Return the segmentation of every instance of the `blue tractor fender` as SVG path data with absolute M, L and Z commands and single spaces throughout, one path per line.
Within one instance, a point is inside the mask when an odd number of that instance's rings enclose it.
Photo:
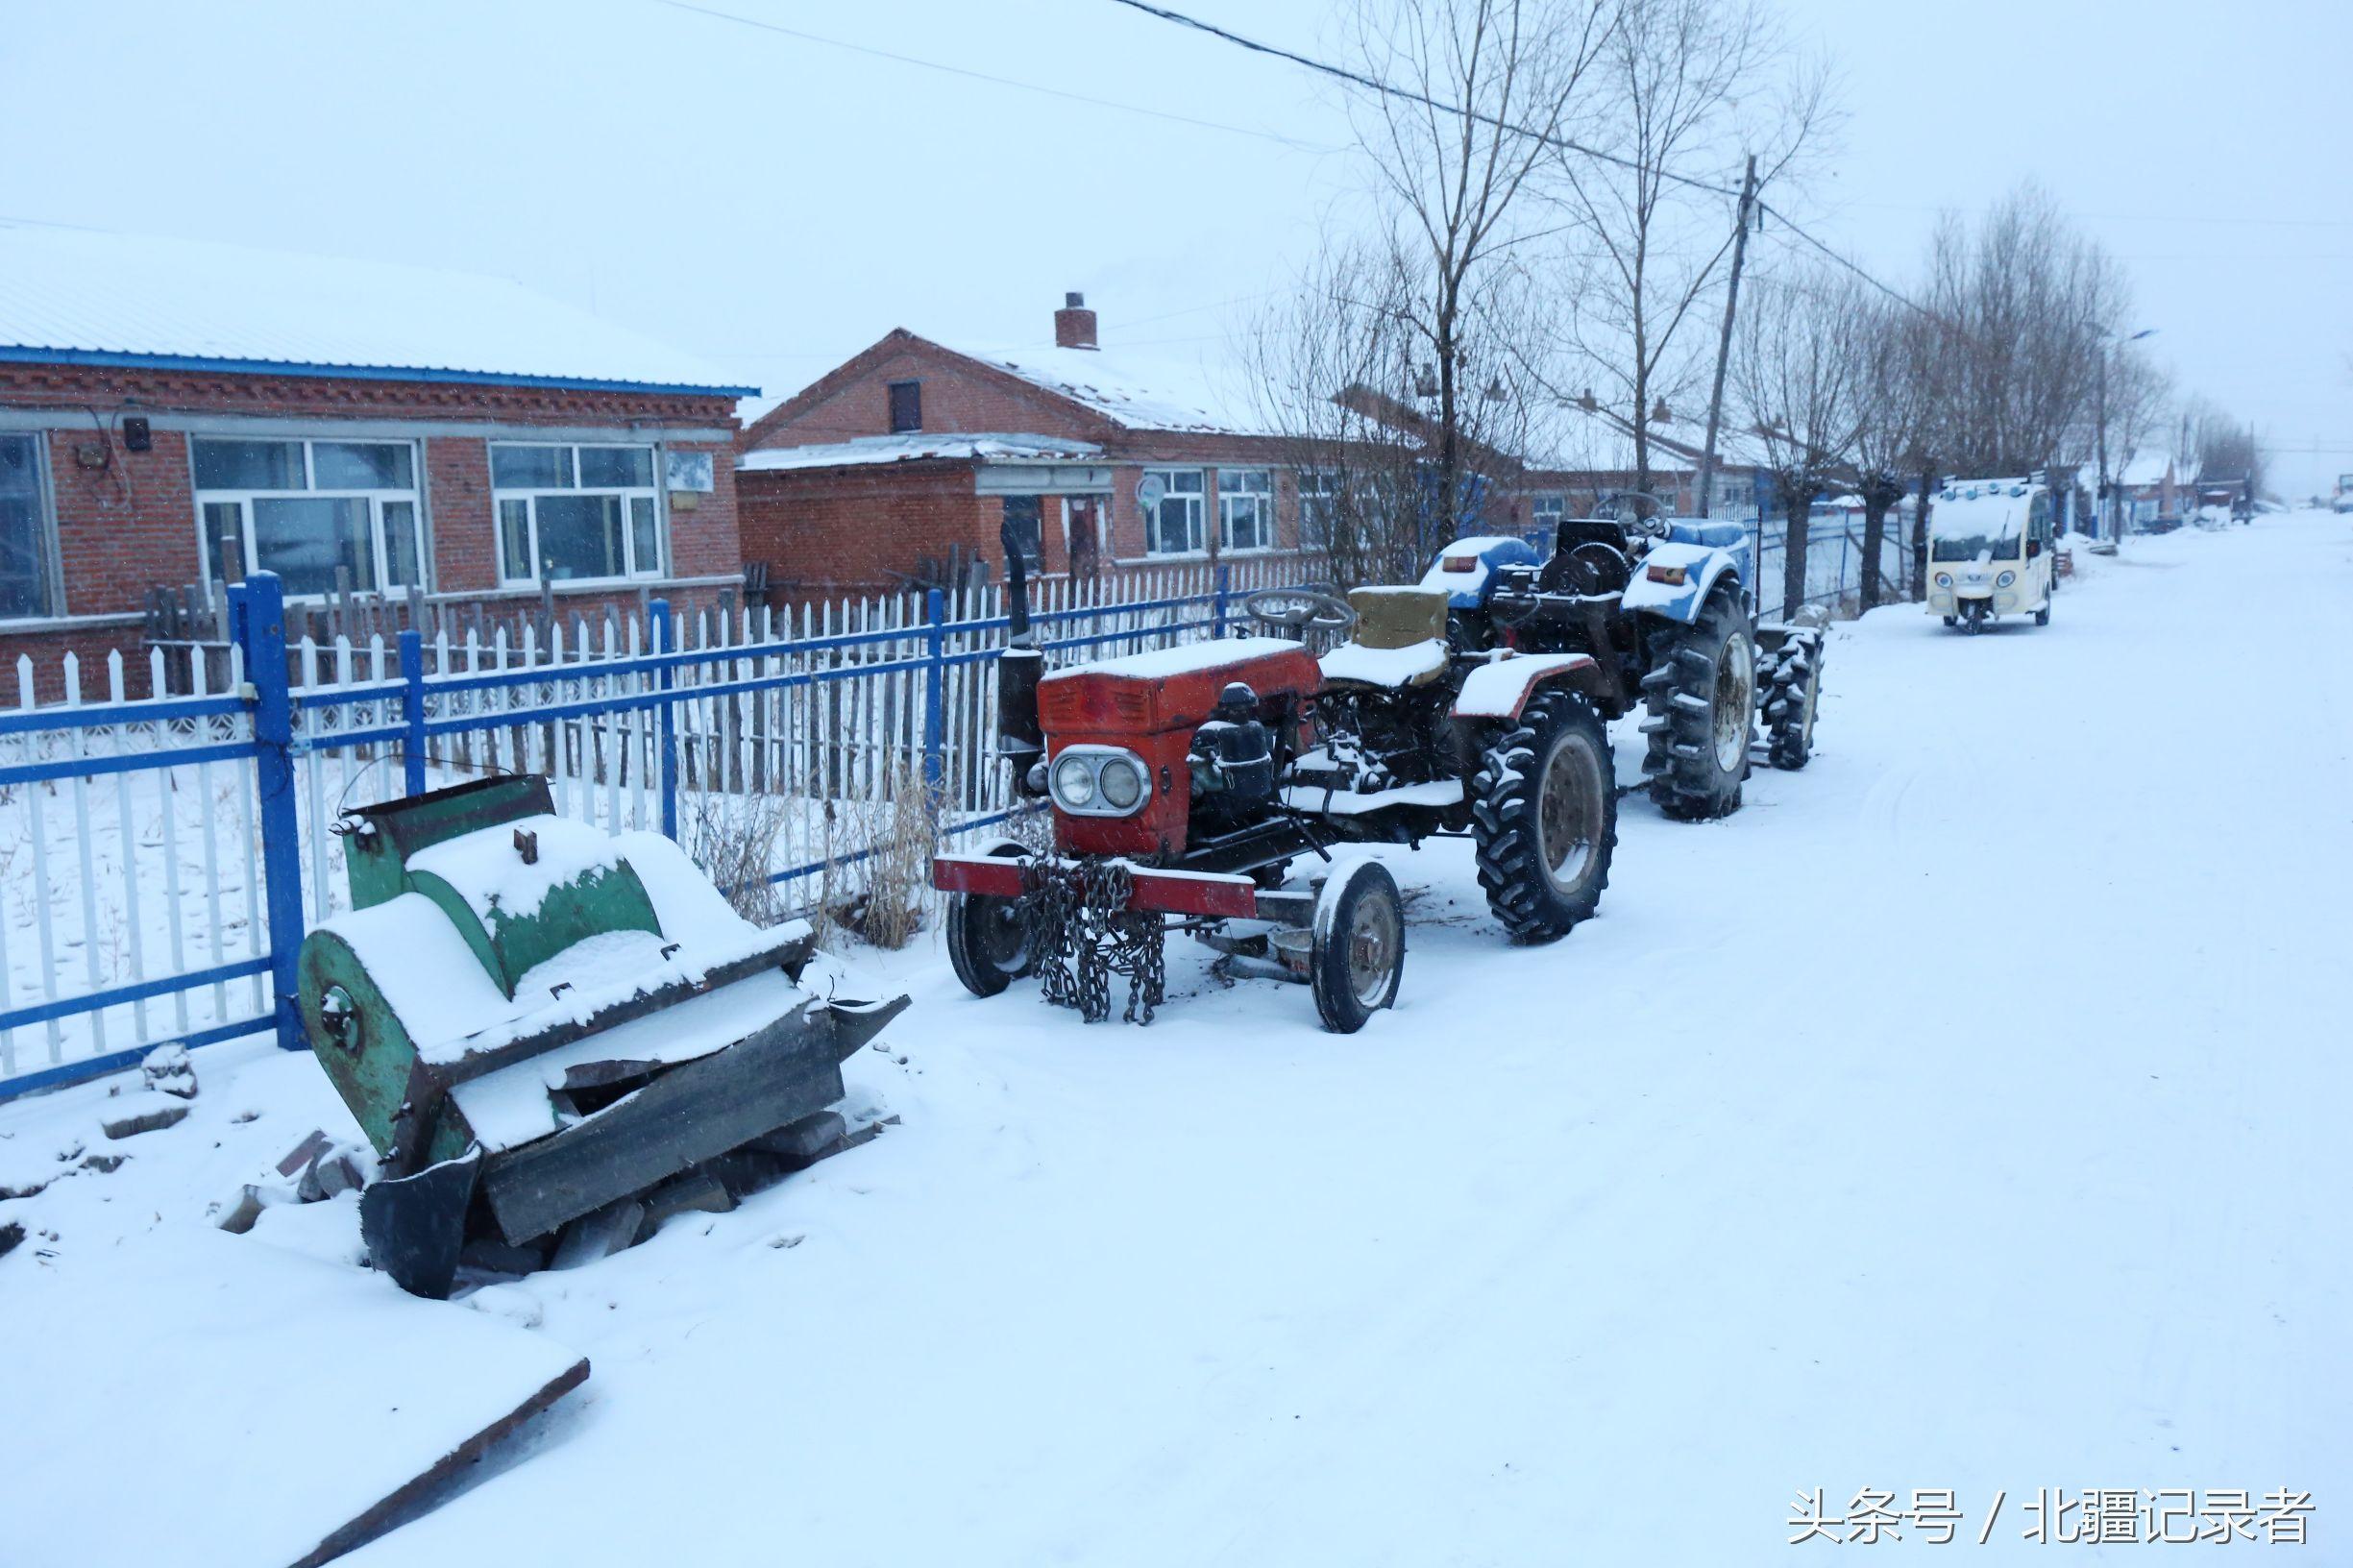
M 1457 539 L 1443 547 L 1419 583 L 1420 588 L 1447 593 L 1450 612 L 1483 610 L 1492 584 L 1495 569 L 1506 566 L 1540 564 L 1536 550 L 1522 539 L 1508 536 L 1475 536 Z
M 1745 594 L 1744 547 L 1738 550 L 1669 539 L 1654 545 L 1639 564 L 1621 600 L 1623 610 L 1653 615 L 1686 625 L 1697 622 L 1712 591 L 1728 576 L 1733 590 Z

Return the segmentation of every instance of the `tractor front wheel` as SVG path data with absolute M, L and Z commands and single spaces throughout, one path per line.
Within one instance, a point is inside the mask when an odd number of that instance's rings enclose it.
M 1310 978 L 1319 1017 L 1328 1030 L 1348 1035 L 1361 1029 L 1375 1011 L 1393 1005 L 1401 980 L 1405 950 L 1402 900 L 1392 877 L 1378 862 L 1360 859 L 1336 871 L 1319 894 L 1312 916 Z
M 1644 765 L 1653 798 L 1666 816 L 1677 821 L 1706 821 L 1731 815 L 1741 804 L 1755 701 L 1755 655 L 1750 628 L 1737 600 L 1718 593 L 1694 623 L 1657 641 L 1657 663 L 1642 682 L 1648 712 L 1642 727 L 1650 744 Z
M 1492 742 L 1470 787 L 1478 875 L 1492 913 L 1515 943 L 1532 943 L 1556 940 L 1595 912 L 1607 880 L 1615 842 L 1616 792 L 1610 747 L 1601 717 L 1580 694 L 1556 689 L 1531 699 L 1519 720 Z
M 975 996 L 990 997 L 1004 992 L 1013 980 L 1032 972 L 1035 959 L 1028 923 L 1017 900 L 985 894 L 952 894 L 946 915 L 946 943 L 952 967 L 960 982 Z M 1019 842 L 1003 838 L 985 846 L 981 852 L 993 856 L 1017 857 L 1025 851 Z

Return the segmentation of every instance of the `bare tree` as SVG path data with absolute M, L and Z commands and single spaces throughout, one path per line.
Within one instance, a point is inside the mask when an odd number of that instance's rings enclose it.
M 2251 426 L 2246 425 L 2211 401 L 2201 397 L 2191 400 L 2184 412 L 2202 487 L 2226 483 L 2241 487 L 2249 502 L 2260 493 L 2265 478 L 2266 456 Z
M 1496 384 L 1472 380 L 1474 326 L 1488 274 L 1537 233 L 1531 179 L 1576 125 L 1578 87 L 1616 24 L 1617 0 L 1359 0 L 1351 44 L 1362 73 L 1394 88 L 1351 99 L 1359 143 L 1371 159 L 1384 207 L 1394 213 L 1410 294 L 1402 318 L 1415 348 L 1414 380 L 1434 421 L 1433 545 L 1451 537 L 1464 504 L 1470 469 L 1463 438 L 1469 405 Z
M 1942 353 L 1940 414 L 1946 461 L 1957 472 L 1985 477 L 2021 474 L 2048 465 L 2088 424 L 2102 355 L 2130 301 L 2121 267 L 2096 243 L 2074 233 L 2042 190 L 2028 184 L 2002 200 L 1973 228 L 1949 215 L 1940 226 L 1931 246 L 1929 308 L 1948 325 Z
M 1422 565 L 1442 426 L 1418 355 L 1426 339 L 1416 331 L 1414 306 L 1424 295 L 1413 249 L 1385 238 L 1334 244 L 1305 267 L 1292 289 L 1261 311 L 1244 329 L 1236 357 L 1246 376 L 1262 425 L 1283 443 L 1282 460 L 1299 475 L 1301 547 L 1320 556 L 1330 579 L 1341 587 L 1411 578 Z M 1456 328 L 1459 361 L 1475 393 L 1460 399 L 1454 426 L 1459 490 L 1475 498 L 1503 493 L 1517 480 L 1530 404 L 1509 343 L 1523 331 L 1526 293 L 1503 274 L 1468 296 Z
M 1860 607 L 1865 613 L 1887 599 L 1883 570 L 1888 517 L 1924 467 L 1934 407 L 1936 327 L 1906 305 L 1885 300 L 1868 300 L 1855 326 L 1856 381 L 1855 434 L 1852 454 L 1856 492 L 1864 507 Z
M 1862 324 L 1869 314 L 1857 287 L 1848 276 L 1816 269 L 1758 281 L 1737 335 L 1728 380 L 1741 417 L 1761 442 L 1786 523 L 1783 613 L 1793 612 L 1805 598 L 1811 502 L 1851 467 L 1860 427 L 1867 360 Z
M 1723 282 L 1735 221 L 1730 199 L 1688 183 L 1696 169 L 1719 185 L 1748 152 L 1757 154 L 1760 184 L 1788 176 L 1826 122 L 1826 72 L 1792 61 L 1777 21 L 1758 0 L 1626 0 L 1617 25 L 1604 39 L 1593 84 L 1605 95 L 1605 160 L 1563 149 L 1556 159 L 1554 184 L 1581 254 L 1580 307 L 1571 323 L 1571 344 L 1582 374 L 1559 380 L 1598 383 L 1633 430 L 1636 488 L 1650 488 L 1650 417 L 1656 405 L 1690 394 L 1702 354 L 1682 329 L 1708 313 L 1696 307 Z

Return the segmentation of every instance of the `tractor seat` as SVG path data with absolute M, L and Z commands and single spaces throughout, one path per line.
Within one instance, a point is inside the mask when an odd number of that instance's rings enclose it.
M 1413 587 L 1359 587 L 1348 594 L 1349 602 L 1360 618 L 1352 638 L 1324 655 L 1320 663 L 1324 681 L 1391 689 L 1426 685 L 1438 679 L 1446 673 L 1450 658 L 1446 635 L 1449 601 L 1445 591 Z
M 1668 535 L 1671 540 L 1715 549 L 1728 549 L 1739 546 L 1747 539 L 1747 529 L 1741 523 L 1698 519 L 1675 519 L 1670 522 Z

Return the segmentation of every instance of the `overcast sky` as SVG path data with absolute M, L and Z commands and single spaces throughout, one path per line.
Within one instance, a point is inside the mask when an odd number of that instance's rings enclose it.
M 110 0 L 103 7 L 12 0 L 0 44 L 0 216 L 441 264 L 510 276 L 675 342 L 780 397 L 895 326 L 984 346 L 1039 340 L 1064 289 L 1084 289 L 1101 312 L 1104 343 L 1164 358 L 1219 354 L 1238 313 L 1275 287 L 1360 191 L 1340 102 L 1303 73 L 1098 0 L 905 0 L 886 6 L 795 0 L 710 0 L 709 8 L 832 41 L 823 43 L 646 0 L 426 1 L 364 8 L 307 0 Z M 2261 429 L 2282 484 L 2302 493 L 2353 467 L 2353 11 L 2347 0 L 1972 0 L 1964 5 L 1783 0 L 1793 26 L 1837 62 L 1848 117 L 1809 225 L 1894 282 L 1907 282 L 1939 207 L 1975 210 L 2031 176 L 2127 263 L 2152 346 L 2182 380 Z M 1310 51 L 1330 45 L 1332 7 L 1310 0 L 1191 0 L 1194 12 Z M 964 77 L 841 46 L 895 54 L 1024 85 Z

